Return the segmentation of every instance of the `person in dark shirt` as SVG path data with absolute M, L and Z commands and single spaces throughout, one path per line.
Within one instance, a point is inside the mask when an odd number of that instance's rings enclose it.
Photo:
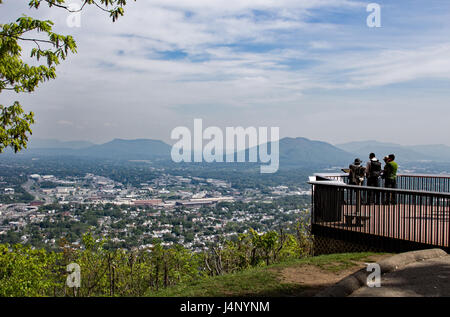
M 366 170 L 367 184 L 368 186 L 379 187 L 379 179 L 381 175 L 382 170 L 381 168 L 381 164 L 377 158 L 376 157 L 374 153 L 370 153 L 369 158 L 370 159 L 366 166 Z
M 360 186 L 363 184 L 365 175 L 365 170 L 364 166 L 361 166 L 362 161 L 358 158 L 354 159 L 354 163 L 349 165 L 349 185 L 355 185 Z M 349 190 L 347 193 L 348 196 L 347 203 L 352 204 L 356 204 L 357 205 L 361 203 L 361 194 L 358 192 L 355 196 L 353 190 Z M 354 201 L 354 198 L 356 198 L 356 201 Z
M 365 168 L 361 165 L 362 161 L 358 158 L 357 157 L 354 161 L 354 163 L 349 165 L 349 184 L 352 185 L 356 185 L 360 186 L 364 182 Z
M 370 153 L 369 158 L 370 159 L 367 163 L 366 168 L 367 186 L 378 187 L 380 186 L 380 177 L 382 172 L 381 163 L 376 157 L 374 153 Z M 379 201 L 379 193 L 375 191 L 370 191 L 368 194 L 368 203 L 374 203 L 374 202 L 378 203 Z

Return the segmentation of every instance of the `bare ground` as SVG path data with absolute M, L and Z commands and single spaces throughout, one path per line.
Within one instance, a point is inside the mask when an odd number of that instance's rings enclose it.
M 371 262 L 376 262 L 384 258 L 391 256 L 390 254 L 383 254 L 381 255 L 376 255 L 370 256 L 364 261 L 351 261 L 355 264 L 349 268 L 338 270 L 331 270 L 313 265 L 299 265 L 301 266 L 283 268 L 278 272 L 280 280 L 280 283 L 300 285 L 302 290 L 295 296 L 313 296 L 320 291 L 331 286 L 346 277 L 367 266 L 364 263 Z M 331 262 L 328 266 L 334 266 Z

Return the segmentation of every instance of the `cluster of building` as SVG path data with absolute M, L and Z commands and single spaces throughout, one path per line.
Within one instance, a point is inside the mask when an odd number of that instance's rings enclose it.
M 57 177 L 53 175 L 43 175 L 33 174 L 28 176 L 28 181 L 21 186 L 36 199 L 29 203 L 0 204 L 0 236 L 11 230 L 19 232 L 29 224 L 52 223 L 56 221 L 83 222 L 83 212 L 91 210 L 105 210 L 115 205 L 120 212 L 120 219 L 114 219 L 107 215 L 98 215 L 96 230 L 103 235 L 111 237 L 113 242 L 128 244 L 127 237 L 136 236 L 139 240 L 139 247 L 149 247 L 148 239 L 161 239 L 164 245 L 178 243 L 193 250 L 199 250 L 209 242 L 235 234 L 238 228 L 247 228 L 267 223 L 267 228 L 287 220 L 286 218 L 274 216 L 282 213 L 287 216 L 291 213 L 298 214 L 303 210 L 289 211 L 278 209 L 250 213 L 246 210 L 225 209 L 218 212 L 216 208 L 203 208 L 213 207 L 222 202 L 232 203 L 238 201 L 245 203 L 262 202 L 270 203 L 274 197 L 289 195 L 304 195 L 309 193 L 300 189 L 291 191 L 287 186 L 271 187 L 272 195 L 263 195 L 259 189 L 247 189 L 241 192 L 233 188 L 229 182 L 207 178 L 174 176 L 165 174 L 138 186 L 125 185 L 106 177 L 90 174 L 79 177 Z M 39 228 L 44 244 L 55 244 L 55 239 L 45 233 L 45 226 Z M 31 237 L 27 234 L 23 234 L 20 242 L 27 242 Z M 123 222 L 127 224 L 117 229 L 117 222 Z M 39 209 L 43 205 L 51 206 Z M 60 208 L 52 204 L 60 204 Z M 188 223 L 189 228 L 182 225 Z M 139 227 L 139 234 L 135 232 Z M 193 232 L 186 236 L 186 232 Z
M 30 193 L 47 202 L 57 202 L 62 204 L 73 203 L 111 203 L 117 205 L 131 205 L 142 206 L 142 205 L 171 208 L 176 205 L 198 207 L 196 206 L 208 205 L 223 201 L 234 201 L 233 196 L 222 196 L 221 191 L 209 190 L 195 191 L 196 186 L 189 186 L 192 180 L 203 181 L 205 185 L 210 185 L 213 190 L 214 187 L 225 188 L 231 188 L 230 184 L 220 180 L 211 179 L 189 178 L 177 176 L 167 176 L 163 179 L 157 179 L 152 182 L 153 187 L 148 183 L 141 183 L 139 187 L 129 187 L 105 177 L 88 174 L 83 177 L 72 177 L 69 179 L 59 179 L 52 175 L 47 175 L 41 176 L 37 174 L 32 174 L 29 178 L 33 183 L 34 187 L 29 185 L 27 189 Z M 166 189 L 167 186 L 172 187 L 170 190 Z M 174 199 L 170 197 L 178 197 L 181 199 Z

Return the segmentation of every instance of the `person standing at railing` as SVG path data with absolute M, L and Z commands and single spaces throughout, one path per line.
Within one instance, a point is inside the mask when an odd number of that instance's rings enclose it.
M 365 168 L 361 165 L 362 161 L 358 158 L 354 159 L 354 163 L 349 165 L 349 185 L 356 185 L 360 186 L 363 184 L 364 180 L 365 172 Z
M 383 177 L 385 181 L 385 187 L 388 188 L 397 188 L 397 176 L 398 164 L 393 160 L 395 160 L 395 156 L 394 154 L 390 154 L 387 158 L 385 166 L 383 172 Z M 385 203 L 389 204 L 390 203 L 394 204 L 396 203 L 395 194 L 389 193 L 391 194 L 387 194 L 387 198 L 385 202 Z
M 363 184 L 365 176 L 365 167 L 361 165 L 362 161 L 358 158 L 354 159 L 354 163 L 349 165 L 349 185 L 355 185 L 360 186 Z M 356 193 L 356 200 L 357 212 L 358 214 L 359 210 L 361 203 L 361 194 L 358 190 Z M 349 198 L 348 202 L 353 205 L 353 190 L 351 190 L 347 193 L 349 193 Z
M 369 158 L 369 162 L 367 162 L 365 171 L 366 171 L 367 182 L 367 186 L 378 187 L 380 186 L 380 178 L 382 170 L 382 165 L 376 157 L 374 153 L 370 153 Z M 374 192 L 370 191 L 367 203 L 378 203 L 380 198 L 377 192 Z

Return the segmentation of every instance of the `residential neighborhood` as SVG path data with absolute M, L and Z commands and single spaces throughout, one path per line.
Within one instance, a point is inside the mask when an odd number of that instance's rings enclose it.
M 155 242 L 159 242 L 164 246 L 179 244 L 187 248 L 199 251 L 209 243 L 214 243 L 246 232 L 251 228 L 264 232 L 270 228 L 295 226 L 296 222 L 307 216 L 310 191 L 299 188 L 292 190 L 287 186 L 279 185 L 270 188 L 270 195 L 262 194 L 260 190 L 252 188 L 240 191 L 224 180 L 208 178 L 173 176 L 166 173 L 148 182 L 140 183 L 138 187 L 123 184 L 106 177 L 88 173 L 82 177 L 57 177 L 53 175 L 29 174 L 22 188 L 35 198 L 27 203 L 13 203 L 0 205 L 0 239 L 7 242 L 16 242 L 36 244 L 55 248 L 62 237 L 72 243 L 79 244 L 82 232 L 93 231 L 108 239 L 112 246 L 127 248 L 142 248 L 151 247 Z M 286 196 L 297 197 L 291 208 L 280 207 L 276 200 Z M 4 195 L 14 195 L 13 188 L 3 188 Z

